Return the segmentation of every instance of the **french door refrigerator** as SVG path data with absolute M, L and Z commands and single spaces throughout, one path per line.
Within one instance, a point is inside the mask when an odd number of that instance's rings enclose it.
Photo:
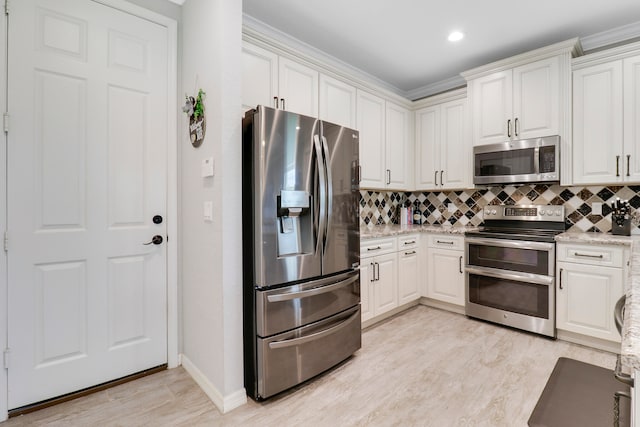
M 313 118 L 263 106 L 246 112 L 243 121 L 243 258 L 244 350 L 245 384 L 248 395 L 257 400 L 262 400 L 309 379 L 345 360 L 361 347 L 360 281 L 359 270 L 359 191 L 358 132 L 347 128 Z

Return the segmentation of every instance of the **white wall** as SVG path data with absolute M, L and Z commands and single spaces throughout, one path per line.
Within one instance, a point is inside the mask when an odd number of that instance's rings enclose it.
M 182 10 L 182 90 L 194 96 L 201 87 L 206 93 L 205 107 L 207 123 L 207 134 L 200 148 L 192 148 L 188 138 L 186 115 L 181 122 L 181 231 L 183 342 L 183 365 L 223 412 L 246 402 L 243 384 L 242 346 L 241 179 L 241 41 L 242 3 L 236 0 L 187 0 Z M 209 157 L 214 157 L 216 173 L 214 178 L 201 178 L 201 161 Z M 214 201 L 213 223 L 203 221 L 203 201 Z

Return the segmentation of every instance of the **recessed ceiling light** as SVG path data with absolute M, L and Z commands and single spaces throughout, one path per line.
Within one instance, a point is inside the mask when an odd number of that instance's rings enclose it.
M 464 38 L 464 34 L 461 32 L 457 31 L 453 31 L 453 32 L 449 34 L 448 39 L 449 41 L 454 42 L 458 41 Z

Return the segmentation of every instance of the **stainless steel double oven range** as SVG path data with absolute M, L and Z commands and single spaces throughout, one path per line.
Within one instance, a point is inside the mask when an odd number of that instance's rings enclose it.
M 484 207 L 484 225 L 478 232 L 469 232 L 465 234 L 466 258 L 466 290 L 465 309 L 466 315 L 552 337 L 556 337 L 555 320 L 555 236 L 565 230 L 564 206 L 525 205 L 511 206 L 500 205 Z

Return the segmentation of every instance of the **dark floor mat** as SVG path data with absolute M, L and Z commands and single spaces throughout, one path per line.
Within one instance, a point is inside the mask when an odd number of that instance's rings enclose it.
M 607 369 L 571 359 L 560 357 L 557 362 L 549 379 L 528 421 L 529 427 L 600 427 L 613 425 L 614 392 L 619 391 L 629 392 L 629 387 L 615 379 L 612 370 Z M 630 403 L 628 398 L 620 397 L 620 426 L 630 426 Z

